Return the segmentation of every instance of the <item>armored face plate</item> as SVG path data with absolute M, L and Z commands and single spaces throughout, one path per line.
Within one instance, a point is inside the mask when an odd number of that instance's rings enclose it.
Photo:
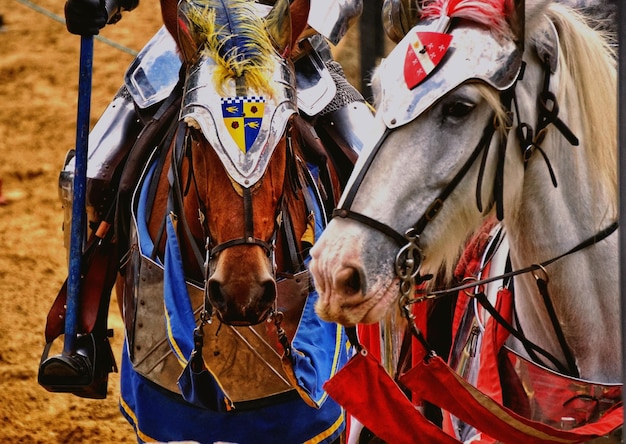
M 285 61 L 276 56 L 273 69 L 270 74 L 273 87 L 273 94 L 261 93 L 249 89 L 243 94 L 237 90 L 234 79 L 227 80 L 221 91 L 215 86 L 213 72 L 216 66 L 212 58 L 203 56 L 188 70 L 180 119 L 200 129 L 207 140 L 215 150 L 231 178 L 244 187 L 249 187 L 255 183 L 263 176 L 274 149 L 282 137 L 290 116 L 297 112 L 294 72 L 292 67 Z
M 381 64 L 374 80 L 374 88 L 379 91 L 380 97 L 377 109 L 388 128 L 399 127 L 413 120 L 449 92 L 463 83 L 474 80 L 482 81 L 499 90 L 505 90 L 515 82 L 521 67 L 521 54 L 513 41 L 508 39 L 498 40 L 486 29 L 464 21 L 450 31 L 451 39 L 447 50 L 437 47 L 426 47 L 427 52 L 434 51 L 430 59 L 438 60 L 437 64 L 417 86 L 407 81 L 405 66 L 415 60 L 410 58 L 416 35 L 423 35 L 433 31 L 433 22 L 419 23 L 403 38 L 389 55 Z M 445 54 L 439 55 L 434 54 L 440 50 L 445 50 Z

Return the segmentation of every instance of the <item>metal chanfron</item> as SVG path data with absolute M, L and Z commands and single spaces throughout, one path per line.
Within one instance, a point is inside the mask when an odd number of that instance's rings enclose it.
M 295 81 L 295 74 L 289 62 L 276 56 L 272 71 L 268 73 L 273 87 L 271 94 L 248 90 L 245 96 L 238 92 L 234 79 L 229 79 L 223 88 L 216 88 L 214 81 L 215 62 L 211 57 L 203 56 L 188 70 L 180 119 L 200 129 L 207 140 L 215 150 L 229 175 L 242 186 L 249 187 L 254 184 L 263 176 L 274 149 L 282 137 L 291 115 L 297 112 Z M 247 138 L 245 148 L 231 135 L 232 123 L 227 123 L 224 113 L 225 100 L 239 101 L 246 104 L 257 100 L 263 107 L 262 115 L 255 123 L 255 137 Z M 247 125 L 245 115 L 240 115 L 242 122 L 236 125 Z
M 468 22 L 464 22 L 448 31 L 452 37 L 451 44 L 440 63 L 421 84 L 412 89 L 407 86 L 404 76 L 404 69 L 407 58 L 407 51 L 416 33 L 431 32 L 437 29 L 438 21 L 430 21 L 416 25 L 402 40 L 382 63 L 373 81 L 373 88 L 378 91 L 380 96 L 377 105 L 377 109 L 388 128 L 392 129 L 403 125 L 413 120 L 430 107 L 438 100 L 455 88 L 468 81 L 482 81 L 499 90 L 504 90 L 510 87 L 515 81 L 521 68 L 522 58 L 515 42 L 509 39 L 498 40 L 486 29 Z

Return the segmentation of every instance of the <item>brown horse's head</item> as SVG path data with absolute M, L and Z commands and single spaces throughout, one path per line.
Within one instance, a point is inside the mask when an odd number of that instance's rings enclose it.
M 187 123 L 186 133 L 173 148 L 181 151 L 179 173 L 183 216 L 193 236 L 180 234 L 183 258 L 189 277 L 205 282 L 212 307 L 221 321 L 234 325 L 251 325 L 263 321 L 271 312 L 276 300 L 275 245 L 282 208 L 288 199 L 283 196 L 293 147 L 289 136 L 292 118 L 297 112 L 293 69 L 287 57 L 291 43 L 291 26 L 288 1 L 278 1 L 272 8 L 244 0 L 232 1 L 226 9 L 221 2 L 206 0 L 184 0 L 179 3 L 178 24 L 178 39 L 186 70 L 185 92 L 182 100 L 181 121 Z M 204 269 L 198 261 L 197 249 L 208 252 L 209 261 Z M 156 233 L 159 222 L 155 220 L 151 224 Z M 167 183 L 165 170 L 160 181 Z
M 228 174 L 214 148 L 209 144 L 200 131 L 191 130 L 193 171 L 197 186 L 198 200 L 205 207 L 202 212 L 206 218 L 205 229 L 208 233 L 210 256 L 207 285 L 210 302 L 221 320 L 234 325 L 254 324 L 266 318 L 272 309 L 276 296 L 274 246 L 283 194 L 286 165 L 286 142 L 284 138 L 279 141 L 267 164 L 267 169 L 257 182 L 248 187 L 240 185 Z M 193 208 L 193 201 L 186 206 Z

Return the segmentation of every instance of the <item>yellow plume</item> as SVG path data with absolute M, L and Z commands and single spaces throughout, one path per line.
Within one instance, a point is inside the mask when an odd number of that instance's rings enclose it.
M 217 90 L 223 92 L 227 84 L 228 80 L 232 79 L 249 89 L 272 96 L 273 90 L 270 80 L 277 54 L 265 29 L 264 20 L 256 15 L 256 11 L 250 2 L 246 0 L 230 0 L 226 3 L 222 0 L 196 0 L 190 9 L 189 18 L 195 29 L 195 34 L 198 38 L 204 54 L 215 60 L 217 66 L 214 75 L 214 80 Z

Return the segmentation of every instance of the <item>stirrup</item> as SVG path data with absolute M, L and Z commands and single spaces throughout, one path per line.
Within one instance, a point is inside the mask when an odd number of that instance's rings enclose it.
M 107 393 L 108 373 L 117 370 L 107 336 L 99 345 L 92 333 L 78 336 L 76 340 L 76 352 L 72 354 L 61 354 L 48 357 L 52 342 L 46 344 L 41 359 L 38 376 L 38 383 L 48 391 L 53 392 L 71 393 L 80 397 L 98 399 L 105 399 Z

